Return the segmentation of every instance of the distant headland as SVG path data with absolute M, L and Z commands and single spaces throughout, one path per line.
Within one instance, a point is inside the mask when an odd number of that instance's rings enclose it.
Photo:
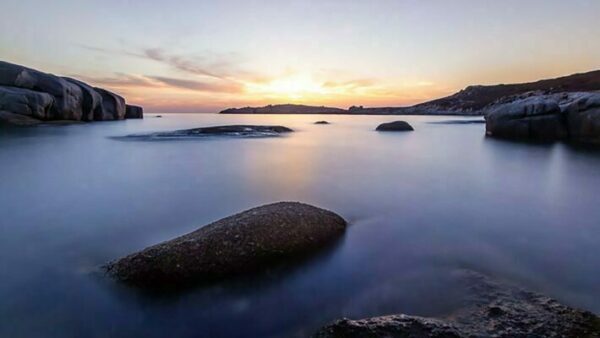
M 270 105 L 259 107 L 230 108 L 219 112 L 223 114 L 333 114 L 356 115 L 483 115 L 489 106 L 507 97 L 532 92 L 538 92 L 537 94 L 551 94 L 565 92 L 581 92 L 600 91 L 600 70 L 577 74 L 551 79 L 547 79 L 534 82 L 513 84 L 485 85 L 470 86 L 450 96 L 407 107 L 377 107 L 371 108 L 360 106 L 353 106 L 347 109 L 331 107 L 288 104 Z

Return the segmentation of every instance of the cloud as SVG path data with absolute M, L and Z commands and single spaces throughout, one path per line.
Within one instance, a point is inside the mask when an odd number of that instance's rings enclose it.
M 213 81 L 200 81 L 163 76 L 143 75 L 138 75 L 118 73 L 111 77 L 97 77 L 73 74 L 72 77 L 87 82 L 96 86 L 103 86 L 111 88 L 118 88 L 122 89 L 135 88 L 177 88 L 200 92 L 223 93 L 241 93 L 244 89 L 243 85 L 234 81 L 223 80 Z
M 243 86 L 233 81 L 222 81 L 217 83 L 213 82 L 207 82 L 192 80 L 174 78 L 162 76 L 147 76 L 151 79 L 172 87 L 180 88 L 197 91 L 206 92 L 235 93 L 239 93 L 243 91 Z
M 147 48 L 143 50 L 143 55 L 148 59 L 163 63 L 183 72 L 190 74 L 212 77 L 220 79 L 226 79 L 236 68 L 235 64 L 230 60 L 228 56 L 221 55 L 213 56 L 208 55 L 192 57 L 180 55 L 170 55 L 160 48 Z
M 115 55 L 122 55 L 130 57 L 140 58 L 159 62 L 164 64 L 189 75 L 197 75 L 211 77 L 221 79 L 226 79 L 232 74 L 240 72 L 237 66 L 239 63 L 238 57 L 231 53 L 227 54 L 217 54 L 206 52 L 201 55 L 183 55 L 170 53 L 163 48 L 141 48 L 134 51 L 123 49 L 112 49 L 87 45 L 85 44 L 75 43 L 77 47 L 96 52 Z
M 323 87 L 330 88 L 337 88 L 354 89 L 367 87 L 371 87 L 375 85 L 376 81 L 372 79 L 355 79 L 357 80 L 341 81 L 327 81 L 322 84 Z
M 70 75 L 73 77 L 92 84 L 100 86 L 119 87 L 159 87 L 162 85 L 151 80 L 152 79 L 145 76 L 121 73 L 116 73 L 111 77 L 98 77 L 82 75 Z

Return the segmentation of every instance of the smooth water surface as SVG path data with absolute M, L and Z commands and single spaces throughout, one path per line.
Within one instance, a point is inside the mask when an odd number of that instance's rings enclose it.
M 0 129 L 0 337 L 270 337 L 307 336 L 326 323 L 343 316 L 354 318 L 399 313 L 433 316 L 446 314 L 456 308 L 460 293 L 447 278 L 456 269 L 467 268 L 509 280 L 569 304 L 600 313 L 600 151 L 576 149 L 565 145 L 522 144 L 485 138 L 483 124 L 431 124 L 449 117 L 321 116 L 265 116 L 196 114 L 82 125 L 12 130 Z M 151 294 L 124 287 L 104 277 L 98 267 L 109 260 L 188 232 L 207 223 L 254 206 L 282 200 L 299 201 L 334 210 L 351 222 L 344 240 L 317 257 L 294 266 L 257 276 L 171 294 Z M 281 124 L 297 131 L 282 137 L 249 139 L 213 138 L 179 141 L 119 141 L 113 136 L 216 125 L 239 124 Z M 408 133 L 380 133 L 373 131 L 378 124 L 398 119 L 408 120 L 416 130 Z M 314 120 L 329 120 L 331 125 L 313 125 Z

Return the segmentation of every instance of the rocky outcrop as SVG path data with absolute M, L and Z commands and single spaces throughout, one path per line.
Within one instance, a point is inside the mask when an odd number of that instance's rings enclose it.
M 42 123 L 42 121 L 31 117 L 26 115 L 16 114 L 8 111 L 4 111 L 0 110 L 0 125 L 23 126 L 33 126 L 38 125 Z
M 214 136 L 239 137 L 269 137 L 278 136 L 284 133 L 288 133 L 293 131 L 292 129 L 282 126 L 270 126 L 248 125 L 231 125 L 227 126 L 222 126 L 206 127 L 189 129 L 164 132 L 160 132 L 128 135 L 120 138 L 123 139 L 136 140 L 161 140 L 184 139 L 193 139 Z
M 562 140 L 592 143 L 600 143 L 600 93 L 572 93 L 546 94 L 534 92 L 503 99 L 489 106 L 486 115 L 486 134 L 495 137 L 515 139 L 550 141 Z
M 65 80 L 79 87 L 82 93 L 82 112 L 81 121 L 93 121 L 95 116 L 102 114 L 103 106 L 103 98 L 101 94 L 92 87 L 83 82 L 75 79 L 64 77 Z
M 143 108 L 139 106 L 131 105 L 126 105 L 126 109 L 125 116 L 126 119 L 142 119 L 143 117 Z
M 561 109 L 566 117 L 566 125 L 568 130 L 570 141 L 600 144 L 600 93 L 593 94 L 589 93 L 579 94 L 571 95 L 562 101 Z
M 194 232 L 148 248 L 108 264 L 106 268 L 109 274 L 126 283 L 144 287 L 162 287 L 206 281 L 259 270 L 283 259 L 309 253 L 324 246 L 344 234 L 346 223 L 344 219 L 332 212 L 305 204 L 292 202 L 281 202 L 251 209 L 204 226 Z
M 75 79 L 57 76 L 7 62 L 0 61 L 0 109 L 12 113 L 26 116 L 43 121 L 53 121 L 57 120 L 70 121 L 116 120 L 125 118 L 125 99 L 111 92 L 98 88 L 94 88 L 85 83 Z
M 592 313 L 565 306 L 550 298 L 504 283 L 500 283 L 480 274 L 470 271 L 463 271 L 461 278 L 468 290 L 463 307 L 443 318 L 436 319 L 405 315 L 401 314 L 357 320 L 342 319 L 321 329 L 315 336 L 320 338 L 349 337 L 600 337 L 600 318 Z
M 322 125 L 324 125 L 331 124 L 327 121 L 323 120 L 321 121 L 317 121 L 313 124 Z
M 98 121 L 115 120 L 121 120 L 125 118 L 126 109 L 125 102 L 124 98 L 118 95 L 108 91 L 101 88 L 93 88 L 102 96 L 102 109 L 100 115 L 94 116 L 94 119 Z
M 54 97 L 49 94 L 21 88 L 4 86 L 0 86 L 0 110 L 26 116 L 31 118 L 44 120 L 50 118 L 50 110 L 54 102 Z
M 404 121 L 393 121 L 395 122 L 384 123 L 379 125 L 376 129 L 376 131 L 412 131 L 414 130 L 412 126 L 406 122 Z

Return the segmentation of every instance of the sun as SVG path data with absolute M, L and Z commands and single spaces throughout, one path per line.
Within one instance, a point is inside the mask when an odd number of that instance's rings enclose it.
M 250 94 L 259 95 L 265 97 L 282 99 L 299 100 L 314 98 L 315 96 L 322 95 L 327 93 L 326 89 L 319 82 L 315 81 L 308 76 L 295 75 L 297 76 L 294 76 L 271 80 L 271 81 L 264 83 L 253 83 L 247 84 L 247 90 Z

